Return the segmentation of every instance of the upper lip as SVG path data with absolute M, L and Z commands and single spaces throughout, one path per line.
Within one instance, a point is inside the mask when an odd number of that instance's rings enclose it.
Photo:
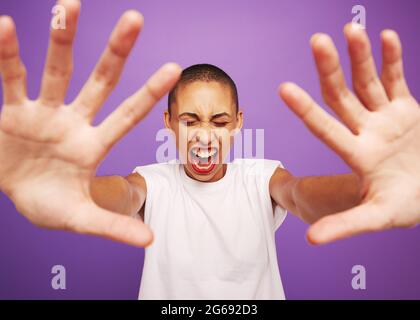
M 217 152 L 219 150 L 218 146 L 210 145 L 194 145 L 189 148 L 190 151 L 195 149 L 199 149 L 206 150 L 216 149 Z
M 201 151 L 207 151 L 212 153 L 213 150 L 215 155 L 218 151 L 218 147 L 213 146 L 195 145 L 191 147 L 190 148 L 190 152 L 193 152 L 195 156 L 195 154 L 200 150 Z
M 195 148 L 204 148 L 202 149 L 209 148 L 218 148 L 217 143 L 209 144 L 204 144 L 199 143 L 192 145 L 190 148 L 190 149 Z

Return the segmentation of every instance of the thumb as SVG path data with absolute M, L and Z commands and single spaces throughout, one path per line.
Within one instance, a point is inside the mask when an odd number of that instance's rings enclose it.
M 97 236 L 135 246 L 140 247 L 145 247 L 150 245 L 153 240 L 153 234 L 149 227 L 144 224 L 141 220 L 126 216 L 103 209 L 92 203 L 85 203 L 79 207 L 77 213 L 69 226 L 70 231 L 74 231 L 79 233 Z
M 307 239 L 312 244 L 323 244 L 346 238 L 352 236 L 363 233 L 383 230 L 389 228 L 389 219 L 385 218 L 388 216 L 385 212 L 384 208 L 381 208 L 369 202 L 367 202 L 348 210 L 329 215 L 319 220 L 312 225 L 310 227 L 307 232 Z

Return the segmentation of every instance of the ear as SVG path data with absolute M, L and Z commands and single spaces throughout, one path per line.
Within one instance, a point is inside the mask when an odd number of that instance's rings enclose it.
M 165 127 L 174 138 L 175 136 L 175 132 L 172 128 L 171 123 L 171 116 L 167 110 L 165 111 L 164 112 L 164 123 Z
M 164 122 L 165 128 L 169 130 L 169 131 L 173 131 L 171 125 L 170 121 L 170 117 L 171 117 L 168 111 L 166 109 L 164 112 L 164 120 L 163 118 Z
M 237 119 L 237 124 L 236 129 L 241 130 L 243 125 L 243 111 L 240 109 L 237 113 L 236 115 Z

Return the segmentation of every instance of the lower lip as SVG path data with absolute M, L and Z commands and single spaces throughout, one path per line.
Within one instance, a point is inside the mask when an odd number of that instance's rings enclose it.
M 212 162 L 209 166 L 204 168 L 194 163 L 191 164 L 195 172 L 199 174 L 207 174 L 211 172 L 214 168 L 216 165 L 216 164 Z

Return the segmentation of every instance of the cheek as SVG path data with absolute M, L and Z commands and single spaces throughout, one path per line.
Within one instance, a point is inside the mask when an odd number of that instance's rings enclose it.
M 189 134 L 186 126 L 184 126 L 178 123 L 179 124 L 175 124 L 174 131 L 174 136 L 177 148 L 181 148 L 185 145 L 187 145 L 189 140 L 188 137 Z
M 187 134 L 183 133 L 179 133 L 177 136 L 177 140 L 176 143 L 179 154 L 181 158 L 185 160 L 187 159 L 188 149 L 188 143 Z
M 216 132 L 219 141 L 221 145 L 221 153 L 223 158 L 228 154 L 230 149 L 233 144 L 234 139 L 232 131 L 225 128 L 222 129 L 224 130 L 217 130 L 217 134 Z
M 178 131 L 177 138 L 177 144 L 178 146 L 188 144 L 188 134 L 185 132 L 181 132 L 183 131 L 179 132 Z

